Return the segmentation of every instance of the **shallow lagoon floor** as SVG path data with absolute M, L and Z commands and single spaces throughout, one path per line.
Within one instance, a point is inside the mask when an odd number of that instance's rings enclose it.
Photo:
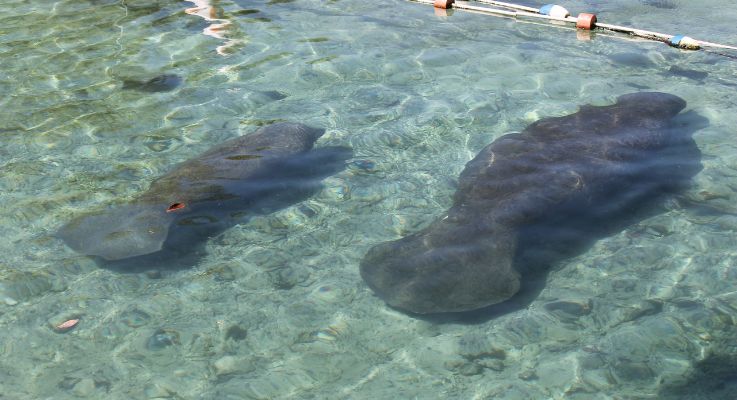
M 280 399 L 284 398 L 671 399 L 732 399 L 737 391 L 733 373 L 737 364 L 737 230 L 736 59 L 712 53 L 680 51 L 658 43 L 599 35 L 580 41 L 573 31 L 460 12 L 440 18 L 426 5 L 391 0 L 381 9 L 366 1 L 222 1 L 199 15 L 190 1 L 91 1 L 7 2 L 1 21 L 0 119 L 2 174 L 0 178 L 0 328 L 0 393 L 9 399 L 80 398 Z M 494 139 L 544 117 L 570 114 L 583 104 L 610 104 L 619 94 L 650 89 L 676 94 L 710 123 L 693 136 L 703 154 L 703 169 L 687 192 L 663 202 L 664 211 L 599 241 L 583 253 L 553 266 L 539 289 L 483 314 L 418 318 L 388 308 L 362 283 L 357 266 L 369 246 L 420 230 L 450 206 L 456 178 L 467 161 Z M 130 200 L 171 167 L 225 140 L 282 119 L 326 128 L 318 145 L 348 145 L 355 151 L 348 169 L 325 180 L 325 188 L 314 198 L 270 215 L 253 218 L 206 242 L 206 255 L 189 269 L 145 274 L 123 274 L 105 269 L 65 247 L 53 234 L 65 222 L 99 205 Z M 709 7 L 681 0 L 573 2 L 564 5 L 575 13 L 594 10 L 603 21 L 737 45 L 736 11 L 726 1 L 709 2 Z M 184 81 L 170 91 L 122 90 L 124 80 L 146 80 L 161 74 L 178 74 Z M 79 318 L 79 325 L 63 334 L 52 329 L 64 320 Z

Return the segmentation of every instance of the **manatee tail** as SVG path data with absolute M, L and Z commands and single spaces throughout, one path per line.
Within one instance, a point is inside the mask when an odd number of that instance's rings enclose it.
M 124 80 L 122 85 L 122 89 L 125 90 L 137 90 L 141 88 L 143 84 L 142 83 L 142 82 L 131 80 Z
M 342 146 L 330 146 L 324 147 L 316 148 L 309 152 L 297 155 L 286 160 L 284 166 L 293 171 L 297 176 L 312 179 L 321 180 L 327 177 L 335 174 L 345 169 L 347 160 L 351 158 L 353 154 L 351 148 Z
M 269 169 L 269 174 L 257 180 L 259 186 L 271 188 L 267 194 L 251 199 L 252 203 L 250 208 L 256 213 L 267 214 L 305 200 L 318 192 L 322 187 L 322 180 L 345 169 L 347 160 L 352 157 L 352 148 L 336 146 L 319 148 L 286 158 Z

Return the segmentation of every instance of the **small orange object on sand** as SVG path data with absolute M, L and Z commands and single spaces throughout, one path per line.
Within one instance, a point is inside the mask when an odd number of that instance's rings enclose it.
M 187 206 L 183 203 L 177 202 L 176 203 L 172 203 L 166 210 L 166 212 L 173 212 L 184 208 Z
M 56 329 L 60 331 L 65 331 L 70 329 L 77 325 L 80 320 L 78 319 L 72 319 L 64 322 L 56 326 Z

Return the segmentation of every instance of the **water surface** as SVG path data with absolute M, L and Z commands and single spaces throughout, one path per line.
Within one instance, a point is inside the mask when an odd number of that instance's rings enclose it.
M 144 1 L 140 0 L 7 1 L 0 22 L 0 106 L 0 226 L 2 230 L 0 273 L 0 393 L 10 399 L 79 398 L 279 399 L 283 398 L 674 399 L 731 399 L 736 395 L 737 237 L 736 60 L 713 52 L 685 52 L 657 43 L 597 34 L 590 38 L 570 30 L 461 12 L 441 18 L 427 5 L 392 0 L 379 7 L 367 1 Z M 456 180 L 465 163 L 493 139 L 544 117 L 570 114 L 583 104 L 611 104 L 618 95 L 643 90 L 668 92 L 686 99 L 688 108 L 710 121 L 694 135 L 705 164 L 689 191 L 666 201 L 664 211 L 597 242 L 589 250 L 555 265 L 537 292 L 482 315 L 418 318 L 388 308 L 362 283 L 357 266 L 370 246 L 420 230 L 449 208 Z M 325 180 L 323 189 L 316 197 L 269 215 L 253 218 L 206 242 L 206 255 L 188 270 L 129 274 L 108 270 L 67 248 L 54 234 L 65 222 L 97 206 L 130 200 L 171 167 L 223 141 L 277 121 L 293 121 L 327 129 L 317 145 L 352 146 L 355 156 L 346 170 Z M 736 12 L 728 1 L 618 1 L 574 1 L 564 5 L 574 13 L 593 11 L 602 21 L 737 45 Z M 182 78 L 151 91 L 124 82 L 146 82 L 165 73 Z M 68 319 L 81 319 L 74 329 L 61 334 L 52 328 Z

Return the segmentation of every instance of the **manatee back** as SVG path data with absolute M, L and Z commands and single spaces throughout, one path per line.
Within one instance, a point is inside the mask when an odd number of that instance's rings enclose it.
M 229 140 L 209 150 L 197 157 L 177 165 L 167 174 L 153 182 L 148 191 L 140 197 L 139 201 L 146 203 L 189 202 L 229 197 L 234 194 L 240 195 L 244 192 L 262 190 L 267 177 L 274 178 L 275 171 L 283 171 L 282 165 L 292 158 L 310 151 L 318 138 L 323 135 L 324 130 L 296 123 L 277 123 L 259 129 L 252 133 Z
M 259 158 L 277 157 L 304 152 L 312 148 L 316 140 L 324 134 L 324 129 L 315 128 L 297 123 L 282 122 L 260 128 L 254 132 L 229 140 L 202 154 L 198 159 L 202 160 L 223 158 L 233 161 L 245 161 Z
M 455 197 L 455 208 L 492 212 L 494 220 L 507 224 L 515 224 L 529 222 L 549 212 L 549 207 L 579 198 L 604 199 L 611 191 L 627 191 L 634 193 L 640 183 L 653 184 L 651 177 L 667 178 L 667 172 L 672 170 L 671 165 L 663 165 L 664 160 L 676 164 L 678 159 L 672 157 L 665 159 L 660 155 L 675 143 L 671 121 L 685 106 L 685 101 L 671 94 L 646 92 L 620 96 L 616 104 L 605 106 L 584 106 L 576 113 L 567 116 L 541 119 L 527 127 L 523 132 L 505 135 L 484 148 L 466 167 L 460 176 L 459 187 Z M 643 192 L 653 188 L 642 186 Z

